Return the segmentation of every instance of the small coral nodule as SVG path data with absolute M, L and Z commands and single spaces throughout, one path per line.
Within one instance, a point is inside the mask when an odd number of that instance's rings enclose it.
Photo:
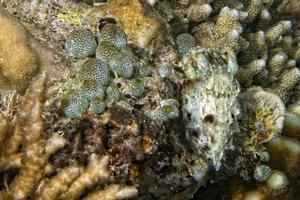
M 257 181 L 262 182 L 266 180 L 267 180 L 268 176 L 269 177 L 271 173 L 271 168 L 269 166 L 263 165 L 261 165 L 257 167 L 254 172 L 254 177 Z
M 185 33 L 182 34 L 176 37 L 176 40 L 175 40 L 177 48 L 179 52 L 182 56 L 189 52 L 189 50 L 196 46 L 196 41 L 194 37 L 191 34 Z
M 151 114 L 153 119 L 160 123 L 162 122 L 166 122 L 170 120 L 174 120 L 174 119 L 178 118 L 179 114 L 179 108 L 178 110 L 179 105 L 178 101 L 174 99 L 167 99 L 160 102 L 160 106 L 157 107 Z
M 105 85 L 109 82 L 110 78 L 109 72 L 109 68 L 107 63 L 102 61 L 91 58 L 81 66 L 80 66 L 78 78 L 81 80 L 95 80 L 98 84 Z
M 95 54 L 96 48 L 97 48 L 97 44 L 93 34 L 91 31 L 83 29 L 79 29 L 81 30 L 75 30 L 72 32 L 70 34 L 66 41 L 65 46 L 66 49 L 70 56 L 76 58 L 82 58 Z
M 126 46 L 127 42 L 127 37 L 125 33 L 121 28 L 116 25 L 112 24 L 106 24 L 102 29 L 99 36 L 99 42 L 106 41 L 110 42 L 115 45 L 115 46 L 119 48 L 123 48 Z
M 270 176 L 267 180 L 267 185 L 271 190 L 275 190 L 275 191 L 279 190 L 283 190 L 287 187 L 288 183 L 288 180 L 286 176 L 283 172 L 279 171 L 273 171 Z
M 78 118 L 82 117 L 82 115 L 87 108 L 88 108 L 89 104 L 88 100 L 81 95 L 75 92 L 71 94 L 67 101 L 68 101 L 68 103 L 66 107 L 64 108 L 64 112 L 68 117 L 73 118 Z
M 107 99 L 110 100 L 118 101 L 121 97 L 121 94 L 118 87 L 114 85 L 110 85 L 112 86 L 107 87 L 106 92 Z
M 89 110 L 96 114 L 100 114 L 105 110 L 106 106 L 106 104 L 104 100 L 99 98 L 94 98 L 96 99 L 91 100 Z
M 300 139 L 300 104 L 291 104 L 287 109 L 286 116 L 284 124 L 284 128 L 283 132 L 287 135 L 291 137 L 294 137 Z

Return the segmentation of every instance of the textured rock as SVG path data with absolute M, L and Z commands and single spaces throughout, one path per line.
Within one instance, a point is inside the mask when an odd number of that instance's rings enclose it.
M 184 71 L 188 81 L 184 88 L 182 93 L 183 103 L 183 108 L 182 108 L 186 130 L 187 139 L 190 143 L 197 154 L 204 157 L 218 170 L 225 150 L 231 148 L 231 141 L 233 136 L 237 130 L 236 125 L 237 116 L 239 113 L 238 103 L 236 98 L 239 93 L 239 85 L 234 76 L 238 67 L 234 57 L 222 58 L 220 54 L 213 50 L 209 49 L 196 48 L 182 58 L 181 66 Z

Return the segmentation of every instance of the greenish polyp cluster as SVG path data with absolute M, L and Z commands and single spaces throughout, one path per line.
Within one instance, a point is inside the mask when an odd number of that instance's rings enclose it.
M 176 37 L 175 41 L 176 45 L 178 51 L 182 56 L 188 53 L 190 50 L 191 49 L 196 46 L 196 41 L 194 37 L 190 34 L 186 33 L 183 33 Z
M 67 100 L 67 105 L 64 110 L 64 113 L 71 118 L 80 118 L 84 112 L 89 106 L 89 104 L 88 100 L 81 95 L 80 94 L 80 93 L 75 92 L 70 94 Z
M 120 89 L 115 85 L 110 85 L 110 81 L 112 80 L 111 71 L 117 76 L 120 76 L 127 79 L 132 77 L 134 69 L 133 65 L 131 49 L 127 45 L 127 37 L 123 30 L 116 25 L 110 24 L 106 24 L 102 29 L 99 35 L 99 41 L 98 48 L 94 35 L 89 30 L 76 30 L 71 33 L 66 41 L 65 47 L 70 56 L 77 59 L 85 58 L 86 59 L 83 63 L 79 65 L 76 80 L 79 86 L 77 91 L 73 91 L 66 97 L 67 103 L 64 109 L 64 113 L 71 118 L 80 118 L 84 112 L 88 109 L 95 114 L 100 114 L 106 109 L 106 100 L 118 101 L 121 97 Z M 132 89 L 134 96 L 140 96 L 143 92 L 143 84 L 137 84 L 140 82 L 135 80 Z
M 66 41 L 65 46 L 66 49 L 70 56 L 76 58 L 83 58 L 94 54 L 97 46 L 97 44 L 92 32 L 88 31 L 89 30 L 79 29 L 81 30 L 76 30 L 71 33 Z
M 111 24 L 106 24 L 102 29 L 99 36 L 99 43 L 98 47 L 96 51 L 96 58 L 109 64 L 110 68 L 115 74 L 125 78 L 131 78 L 134 70 L 132 61 L 129 50 L 127 47 L 127 39 L 126 35 L 122 29 L 115 25 Z
M 155 109 L 153 113 L 154 116 L 153 117 L 159 121 L 164 122 L 168 122 L 166 121 L 177 119 L 179 115 L 178 104 L 177 100 L 173 99 L 169 99 L 162 101 L 160 106 Z
M 95 80 L 98 84 L 103 85 L 104 85 L 108 84 L 110 79 L 109 72 L 109 68 L 107 64 L 107 63 L 99 61 L 99 60 L 91 58 L 87 62 L 80 66 L 80 73 L 78 74 L 78 78 L 81 80 Z

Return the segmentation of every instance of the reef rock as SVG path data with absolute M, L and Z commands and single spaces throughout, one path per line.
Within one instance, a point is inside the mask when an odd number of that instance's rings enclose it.
M 205 49 L 196 47 L 182 59 L 181 66 L 188 80 L 182 92 L 183 104 L 183 115 L 185 123 L 186 133 L 187 139 L 191 144 L 196 153 L 206 158 L 218 170 L 225 150 L 231 147 L 231 140 L 236 130 L 236 119 L 239 112 L 238 104 L 236 98 L 240 91 L 238 82 L 235 80 L 234 75 L 238 67 L 235 58 L 230 55 L 222 55 L 211 49 Z

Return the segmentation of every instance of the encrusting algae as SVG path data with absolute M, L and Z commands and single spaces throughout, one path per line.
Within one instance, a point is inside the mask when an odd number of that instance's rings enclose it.
M 135 199 L 145 200 L 149 199 L 204 199 L 265 200 L 270 199 L 295 200 L 299 198 L 300 177 L 299 168 L 300 155 L 299 134 L 300 73 L 299 69 L 300 53 L 300 6 L 297 0 L 198 0 L 194 1 L 118 0 L 100 1 L 94 0 L 54 1 L 48 0 L 20 1 L 0 0 L 0 138 L 0 199 L 14 200 L 19 199 L 67 200 L 76 199 L 92 200 Z

